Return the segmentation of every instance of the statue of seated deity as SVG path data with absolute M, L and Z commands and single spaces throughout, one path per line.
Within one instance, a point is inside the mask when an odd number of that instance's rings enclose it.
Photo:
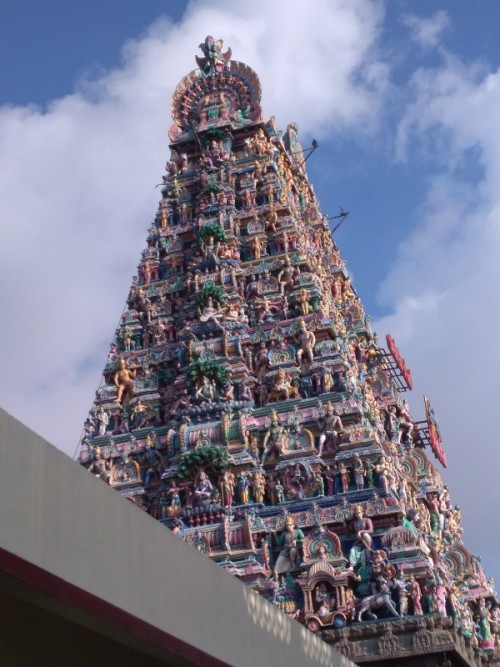
M 270 402 L 284 400 L 289 400 L 292 387 L 289 376 L 285 372 L 281 367 L 270 391 L 268 399 Z
M 210 296 L 208 299 L 207 305 L 203 307 L 201 314 L 199 316 L 199 322 L 204 323 L 213 322 L 217 328 L 222 329 L 221 325 L 219 321 L 223 318 L 223 314 L 221 311 L 220 307 L 214 307 L 213 299 Z
M 216 397 L 216 390 L 214 382 L 207 377 L 203 376 L 202 384 L 197 391 L 195 395 L 197 399 L 198 398 L 203 402 L 213 402 Z

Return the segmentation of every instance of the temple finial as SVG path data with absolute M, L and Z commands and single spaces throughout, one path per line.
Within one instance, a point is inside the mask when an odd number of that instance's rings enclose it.
M 232 53 L 230 48 L 224 53 L 222 53 L 223 41 L 222 39 L 216 40 L 211 36 L 207 36 L 204 43 L 202 43 L 198 46 L 203 51 L 204 57 L 195 56 L 197 64 L 202 72 L 206 75 L 211 75 L 229 68 L 229 63 Z

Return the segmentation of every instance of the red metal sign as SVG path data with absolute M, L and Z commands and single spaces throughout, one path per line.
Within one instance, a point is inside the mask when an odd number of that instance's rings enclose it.
M 427 423 L 428 423 L 429 439 L 430 445 L 438 461 L 446 468 L 447 464 L 446 455 L 443 448 L 438 424 L 433 410 L 427 397 L 424 394 L 424 401 Z
M 386 340 L 389 351 L 393 358 L 397 366 L 400 371 L 402 376 L 410 390 L 413 388 L 411 373 L 410 369 L 408 368 L 404 359 L 398 349 L 392 336 L 386 333 Z

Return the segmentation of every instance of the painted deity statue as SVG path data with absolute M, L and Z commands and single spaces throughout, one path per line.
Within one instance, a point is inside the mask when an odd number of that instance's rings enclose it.
M 217 328 L 221 329 L 220 321 L 225 316 L 219 307 L 215 307 L 213 300 L 210 296 L 207 302 L 207 305 L 203 307 L 202 311 L 199 317 L 200 323 L 205 323 L 212 322 Z
M 286 432 L 285 428 L 281 426 L 276 411 L 273 411 L 271 415 L 271 423 L 264 436 L 263 444 L 264 450 L 262 458 L 262 466 L 266 463 L 267 459 L 272 452 L 275 452 L 278 457 L 279 458 L 286 443 Z
M 277 375 L 270 392 L 269 396 L 269 400 L 273 401 L 280 400 L 285 400 L 289 399 L 292 390 L 292 386 L 290 380 L 288 376 L 282 368 L 280 368 Z
M 236 478 L 232 472 L 228 470 L 224 474 L 221 485 L 223 489 L 223 496 L 224 506 L 229 507 L 233 505 L 234 491 L 236 482 Z
M 287 516 L 282 534 L 275 537 L 275 544 L 280 549 L 278 557 L 276 561 L 274 570 L 276 574 L 286 573 L 294 569 L 298 565 L 299 553 L 299 549 L 302 545 L 304 540 L 304 532 L 296 527 L 292 516 Z
M 364 516 L 363 508 L 359 505 L 354 508 L 354 515 L 353 528 L 356 535 L 356 540 L 349 553 L 349 560 L 351 568 L 365 561 L 367 552 L 371 551 L 373 542 L 372 538 L 373 530 L 373 524 L 370 518 Z
M 109 413 L 101 405 L 98 410 L 96 415 L 98 423 L 98 432 L 99 436 L 104 436 L 106 432 L 107 428 L 109 424 Z
M 202 384 L 196 393 L 196 397 L 205 402 L 211 402 L 215 400 L 216 396 L 216 391 L 214 383 L 207 376 L 203 376 Z
M 119 403 L 124 402 L 128 402 L 133 394 L 133 380 L 136 376 L 136 370 L 128 369 L 124 359 L 120 358 L 118 371 L 115 374 L 113 380 L 117 390 L 117 395 L 115 402 Z
M 300 365 L 304 356 L 312 364 L 314 357 L 314 347 L 316 340 L 314 333 L 308 330 L 304 320 L 300 320 L 298 337 L 299 341 L 299 348 L 297 352 L 297 360 Z
M 338 442 L 338 438 L 343 431 L 343 425 L 340 417 L 335 414 L 332 402 L 328 401 L 325 412 L 320 419 L 320 425 L 321 431 L 319 439 L 319 448 L 318 452 L 321 457 L 325 443 L 330 442 L 337 446 Z
M 208 504 L 211 498 L 213 490 L 213 486 L 211 482 L 206 473 L 202 471 L 200 474 L 198 483 L 195 488 L 194 495 L 195 501 L 198 506 L 202 506 Z

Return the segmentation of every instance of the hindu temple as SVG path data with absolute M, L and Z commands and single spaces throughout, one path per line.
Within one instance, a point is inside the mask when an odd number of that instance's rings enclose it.
M 438 424 L 427 398 L 423 422 L 413 419 L 405 394 L 413 387 L 410 372 L 390 335 L 381 343 L 370 324 L 306 173 L 306 156 L 293 121 L 283 130 L 262 115 L 260 78 L 249 66 L 232 59 L 232 52 L 210 36 L 201 45 L 196 68 L 180 81 L 173 96 L 169 156 L 161 187 L 161 200 L 147 232 L 146 242 L 88 419 L 84 425 L 79 461 L 83 466 L 264 598 L 360 665 L 482 665 L 499 661 L 500 611 L 493 585 L 462 541 L 461 515 L 436 464 L 447 465 Z

